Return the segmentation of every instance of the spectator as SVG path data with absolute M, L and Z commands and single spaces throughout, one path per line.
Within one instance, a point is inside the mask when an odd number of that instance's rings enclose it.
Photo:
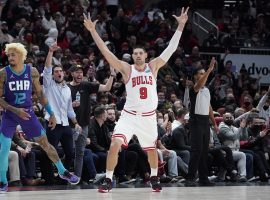
M 237 166 L 238 172 L 240 176 L 238 177 L 238 181 L 243 182 L 247 181 L 246 162 L 246 156 L 244 152 L 239 151 L 240 147 L 240 139 L 244 137 L 244 139 L 248 137 L 246 127 L 245 129 L 246 123 L 244 119 L 241 123 L 240 128 L 237 128 L 233 126 L 233 118 L 231 114 L 232 113 L 225 113 L 223 116 L 224 122 L 221 122 L 219 126 L 220 130 L 219 137 L 222 144 L 231 148 L 233 154 L 233 158 L 236 163 L 237 161 Z
M 81 128 L 76 119 L 76 115 L 73 109 L 72 104 L 72 100 L 71 93 L 70 89 L 64 81 L 64 77 L 63 68 L 59 66 L 52 67 L 52 59 L 53 53 L 57 48 L 56 43 L 50 47 L 46 60 L 45 67 L 43 73 L 43 83 L 44 89 L 47 95 L 55 114 L 56 118 L 57 124 L 55 129 L 51 130 L 47 122 L 47 136 L 50 143 L 57 149 L 60 141 L 65 154 L 65 165 L 68 170 L 72 166 L 73 156 L 73 139 L 72 132 L 68 119 L 70 119 L 75 126 L 75 129 L 79 132 L 81 132 Z M 45 118 L 48 122 L 48 113 L 46 113 Z

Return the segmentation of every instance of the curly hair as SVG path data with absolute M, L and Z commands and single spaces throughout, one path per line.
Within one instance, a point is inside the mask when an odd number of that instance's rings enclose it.
M 20 43 L 9 43 L 11 44 L 6 44 L 5 51 L 6 55 L 10 49 L 14 49 L 15 51 L 21 55 L 22 59 L 22 61 L 25 61 L 27 56 L 27 51 L 24 45 Z

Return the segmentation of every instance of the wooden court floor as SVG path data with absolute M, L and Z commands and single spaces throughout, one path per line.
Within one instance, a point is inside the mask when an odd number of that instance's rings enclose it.
M 109 193 L 104 194 L 98 193 L 96 189 L 54 190 L 32 191 L 14 191 L 3 194 L 0 194 L 0 200 L 68 200 L 88 200 L 92 199 L 109 200 L 159 200 L 163 199 L 170 200 L 234 200 L 270 200 L 270 186 L 232 186 L 210 187 L 165 187 L 161 193 L 155 193 L 151 192 L 150 188 L 116 188 Z

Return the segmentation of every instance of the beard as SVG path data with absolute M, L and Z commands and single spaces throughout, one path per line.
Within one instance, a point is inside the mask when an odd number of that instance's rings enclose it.
M 144 64 L 146 62 L 141 60 L 136 60 L 135 63 L 136 65 L 140 66 Z

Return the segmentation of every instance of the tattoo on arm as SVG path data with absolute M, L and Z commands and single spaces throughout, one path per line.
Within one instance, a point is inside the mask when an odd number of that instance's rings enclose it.
M 5 101 L 3 96 L 4 92 L 4 89 L 6 77 L 6 73 L 5 69 L 1 69 L 3 70 L 0 70 L 0 105 L 3 109 L 8 110 L 16 114 L 18 113 L 18 109 L 16 107 L 12 106 Z
M 31 73 L 32 75 L 33 85 L 33 89 L 35 92 L 40 102 L 43 106 L 47 104 L 48 102 L 48 101 L 40 84 L 39 80 L 40 76 L 38 71 L 37 70 L 37 69 L 32 67 Z

